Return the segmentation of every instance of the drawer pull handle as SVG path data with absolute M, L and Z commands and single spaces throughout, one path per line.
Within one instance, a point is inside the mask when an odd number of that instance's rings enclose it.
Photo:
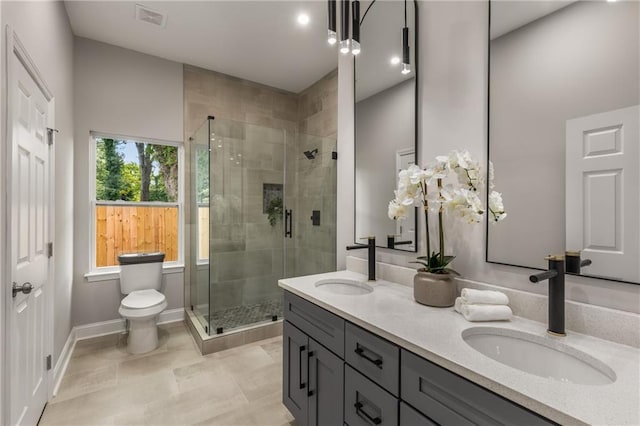
M 354 350 L 356 354 L 372 363 L 378 367 L 382 369 L 383 362 L 383 358 L 374 359 L 366 355 L 362 347 L 358 347 Z
M 371 422 L 376 425 L 380 424 L 382 421 L 380 417 L 375 417 L 375 418 L 371 416 L 363 410 L 362 411 L 363 405 L 361 402 L 357 402 L 353 405 L 356 409 L 356 413 L 360 415 L 360 414 L 364 416 L 365 418 Z

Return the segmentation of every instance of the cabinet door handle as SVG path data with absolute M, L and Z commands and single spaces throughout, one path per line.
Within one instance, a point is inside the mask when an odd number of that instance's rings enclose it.
M 309 351 L 308 354 L 307 362 L 308 364 L 307 368 L 308 374 L 311 374 L 310 362 L 311 358 L 315 355 L 314 351 Z M 309 389 L 307 393 L 307 396 L 310 397 L 314 395 L 314 390 Z
M 300 378 L 299 389 L 303 389 L 306 387 L 306 383 L 303 380 L 302 374 L 302 370 L 303 354 L 306 349 L 306 348 L 305 344 L 299 347 L 300 352 L 299 353 L 300 376 Z
M 363 410 L 363 405 L 361 402 L 357 402 L 353 405 L 356 409 L 356 413 L 363 416 L 369 421 L 376 425 L 380 424 L 382 421 L 380 417 L 379 416 L 374 418 Z
M 383 361 L 382 357 L 380 357 L 376 359 L 370 357 L 366 355 L 363 348 L 358 345 L 355 351 L 356 354 L 377 366 L 378 368 L 382 369 Z

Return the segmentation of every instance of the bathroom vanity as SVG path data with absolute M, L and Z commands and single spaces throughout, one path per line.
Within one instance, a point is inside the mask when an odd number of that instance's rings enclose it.
M 478 325 L 467 322 L 451 309 L 437 309 L 418 305 L 412 300 L 410 287 L 384 281 L 368 284 L 365 276 L 347 271 L 281 280 L 279 285 L 285 289 L 283 348 L 283 401 L 300 425 L 334 424 L 359 425 L 508 424 L 530 425 L 566 423 L 638 423 L 638 392 L 637 349 L 611 343 L 612 356 L 606 362 L 618 359 L 611 383 L 600 385 L 566 383 L 530 374 L 502 365 L 474 350 L 464 340 L 464 332 Z M 514 317 L 513 321 L 490 325 L 514 333 L 527 332 L 547 340 L 543 324 Z M 587 346 L 594 342 L 595 355 L 602 360 L 604 354 L 602 340 L 587 337 Z M 361 288 L 351 288 L 346 284 L 349 280 L 362 282 Z M 581 335 L 574 343 L 586 343 Z M 332 282 L 336 285 L 317 285 Z M 573 344 L 571 335 L 567 344 Z

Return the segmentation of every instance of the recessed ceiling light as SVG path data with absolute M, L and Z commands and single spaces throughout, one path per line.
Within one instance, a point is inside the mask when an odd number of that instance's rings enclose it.
M 607 0 L 607 2 L 615 2 L 618 0 Z
M 308 25 L 310 21 L 310 17 L 305 13 L 302 13 L 298 15 L 297 20 L 298 24 L 304 26 Z
M 400 58 L 398 56 L 394 56 L 390 59 L 390 63 L 393 65 L 398 65 L 400 62 Z

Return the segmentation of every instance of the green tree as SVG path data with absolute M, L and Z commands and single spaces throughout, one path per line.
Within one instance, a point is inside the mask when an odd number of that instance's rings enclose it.
M 137 163 L 129 162 L 124 164 L 122 175 L 123 183 L 121 189 L 121 197 L 120 199 L 128 201 L 140 201 L 140 170 Z
M 178 183 L 178 168 L 177 147 L 164 145 L 149 145 L 152 159 L 158 164 L 159 176 L 162 177 L 165 197 L 162 201 L 177 201 Z
M 98 139 L 97 144 L 98 148 L 96 177 L 97 183 L 96 187 L 97 191 L 97 198 L 100 200 L 118 200 L 123 199 L 122 188 L 123 183 L 122 174 L 124 163 L 122 156 L 117 150 L 119 141 L 112 139 Z
M 138 154 L 138 161 L 140 173 L 140 201 L 150 201 L 149 194 L 151 179 L 152 166 L 151 149 L 151 145 L 143 143 L 137 142 L 135 143 Z
M 205 149 L 196 149 L 196 203 L 209 203 L 209 151 Z

